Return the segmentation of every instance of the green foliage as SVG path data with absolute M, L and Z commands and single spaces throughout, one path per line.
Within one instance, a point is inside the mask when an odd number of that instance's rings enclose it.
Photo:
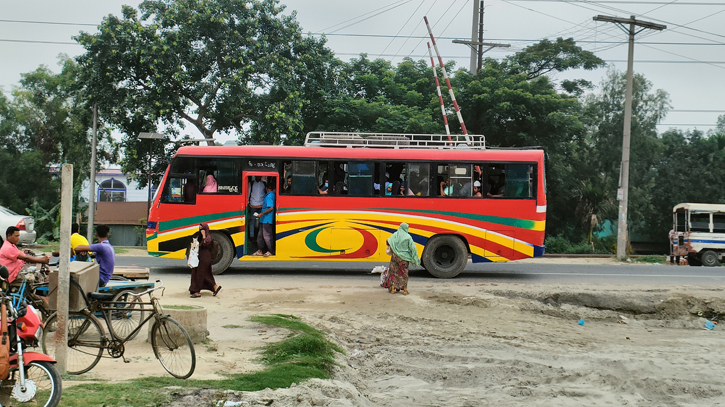
M 547 254 L 612 254 L 616 249 L 616 236 L 612 236 L 602 239 L 600 239 L 594 236 L 591 242 L 585 240 L 578 243 L 574 243 L 561 234 L 556 236 L 550 236 L 545 239 L 545 250 Z
M 332 52 L 324 46 L 324 39 L 303 36 L 294 12 L 288 15 L 281 14 L 284 9 L 276 0 L 255 0 L 243 2 L 228 0 L 187 0 L 183 1 L 149 0 L 140 4 L 138 9 L 124 5 L 121 16 L 107 16 L 100 25 L 98 34 L 81 33 L 76 39 L 87 51 L 78 60 L 83 69 L 83 83 L 94 95 L 93 101 L 99 103 L 103 115 L 125 133 L 124 144 L 126 155 L 123 168 L 133 174 L 137 170 L 149 171 L 143 158 L 149 147 L 136 138 L 141 131 L 153 131 L 161 124 L 171 136 L 179 136 L 187 124 L 193 126 L 207 139 L 219 132 L 233 132 L 243 134 L 242 128 L 251 124 L 250 141 L 265 140 L 278 143 L 283 133 L 292 139 L 299 139 L 303 128 L 302 114 L 322 85 L 326 83 L 328 70 L 334 60 Z M 160 145 L 152 147 L 158 163 L 171 154 Z M 138 179 L 143 186 L 148 181 L 144 175 Z M 162 165 L 151 175 L 157 179 Z
M 654 264 L 666 264 L 667 262 L 667 256 L 657 255 L 644 255 L 646 256 L 641 256 L 635 259 L 636 262 Z

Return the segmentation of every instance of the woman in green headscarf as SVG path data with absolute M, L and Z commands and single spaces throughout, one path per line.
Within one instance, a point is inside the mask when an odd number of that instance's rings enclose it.
M 408 295 L 407 285 L 408 281 L 408 271 L 410 263 L 416 266 L 420 265 L 420 261 L 415 243 L 412 238 L 408 233 L 409 227 L 407 223 L 401 223 L 397 231 L 387 240 L 387 244 L 390 248 L 391 254 L 391 259 L 387 276 L 384 280 L 382 286 L 388 288 L 390 293 L 394 293 L 398 291 L 402 290 L 404 295 Z

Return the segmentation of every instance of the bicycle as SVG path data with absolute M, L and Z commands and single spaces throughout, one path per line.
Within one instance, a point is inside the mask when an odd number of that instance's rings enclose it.
M 88 307 L 80 311 L 69 312 L 67 323 L 68 338 L 67 371 L 71 374 L 81 374 L 89 371 L 99 363 L 105 349 L 111 358 L 123 358 L 125 363 L 125 343 L 135 337 L 149 320 L 154 319 L 150 339 L 154 354 L 168 373 L 179 379 L 186 379 L 194 373 L 196 363 L 194 346 L 188 332 L 176 321 L 164 313 L 158 298 L 152 296 L 153 292 L 163 288 L 163 282 L 156 280 L 160 285 L 139 293 L 129 291 L 123 292 L 128 301 L 113 301 L 117 295 L 93 292 L 85 295 Z M 44 334 L 41 340 L 42 349 L 49 356 L 55 356 L 55 334 L 58 322 L 56 312 L 47 320 Z M 123 316 L 140 314 L 138 323 L 114 324 L 113 321 L 123 320 Z M 107 336 L 97 317 L 97 313 L 101 314 L 111 334 Z M 150 302 L 143 302 L 139 299 L 145 295 L 149 295 Z M 134 329 L 126 333 L 130 325 L 135 325 Z M 148 316 L 142 317 L 148 312 Z

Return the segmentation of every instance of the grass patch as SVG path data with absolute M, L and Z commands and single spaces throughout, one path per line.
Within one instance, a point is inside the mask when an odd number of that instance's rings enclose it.
M 659 255 L 644 255 L 634 259 L 637 262 L 644 263 L 659 264 L 663 264 L 667 263 L 667 256 Z
M 163 308 L 165 309 L 184 310 L 197 310 L 203 308 L 198 306 L 180 305 L 164 305 Z
M 234 324 L 230 324 L 222 326 L 223 328 L 230 329 L 243 328 L 243 326 Z
M 128 253 L 128 249 L 123 248 L 119 247 L 114 247 L 114 250 L 115 254 L 124 254 Z
M 181 386 L 185 389 L 200 388 L 243 391 L 254 391 L 289 387 L 293 383 L 298 383 L 310 378 L 326 379 L 330 377 L 331 370 L 334 365 L 334 352 L 343 352 L 335 345 L 327 340 L 321 332 L 290 315 L 252 316 L 251 321 L 293 330 L 288 338 L 280 342 L 268 344 L 263 348 L 261 360 L 267 367 L 262 371 L 246 374 L 231 374 L 221 380 L 196 380 L 190 379 L 183 381 L 169 377 L 152 377 L 135 379 L 126 382 L 109 384 L 82 384 L 64 389 L 61 405 L 84 407 L 162 406 L 172 402 L 172 390 L 167 388 Z

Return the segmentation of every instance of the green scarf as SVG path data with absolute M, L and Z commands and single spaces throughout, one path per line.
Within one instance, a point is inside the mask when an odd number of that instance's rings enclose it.
M 408 229 L 409 227 L 407 223 L 401 223 L 398 230 L 390 236 L 387 241 L 394 253 L 403 260 L 411 263 L 416 266 L 420 265 L 420 261 L 415 244 L 412 238 L 408 233 Z

